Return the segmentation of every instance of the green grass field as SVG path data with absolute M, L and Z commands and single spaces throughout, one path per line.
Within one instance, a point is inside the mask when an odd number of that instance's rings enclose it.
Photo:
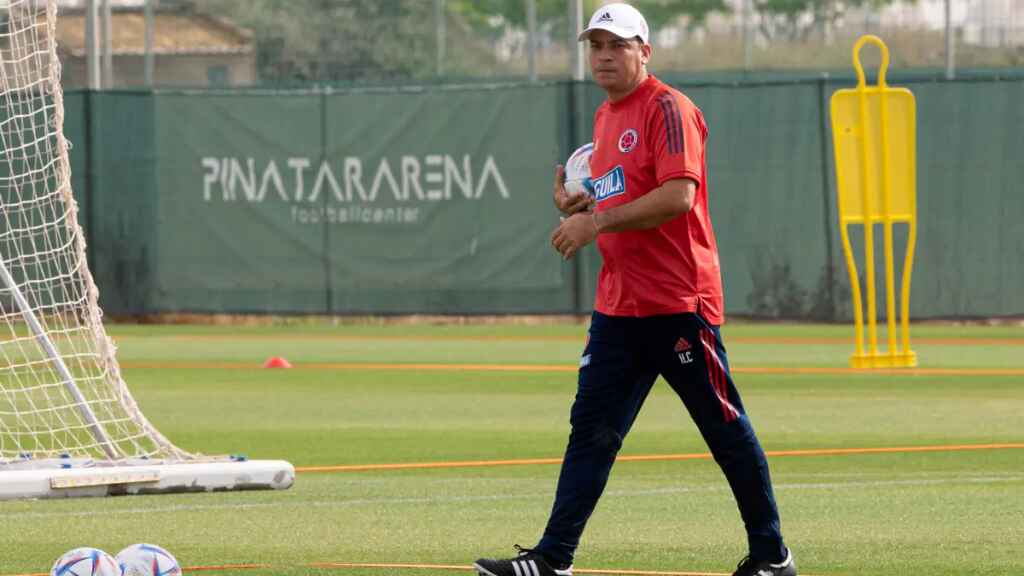
M 111 326 L 126 379 L 149 419 L 178 445 L 192 451 L 288 459 L 297 466 L 560 458 L 568 435 L 568 412 L 575 390 L 575 366 L 584 341 L 585 325 L 472 326 L 296 324 L 276 327 Z M 456 573 L 456 568 L 314 568 L 317 563 L 392 563 L 466 567 L 480 555 L 510 555 L 513 544 L 534 545 L 552 503 L 558 466 L 540 465 L 349 472 L 299 472 L 294 488 L 284 491 L 0 503 L 0 576 L 46 572 L 61 552 L 87 544 L 113 553 L 134 542 L 149 541 L 170 549 L 187 568 L 256 563 L 263 568 L 210 571 L 227 574 L 418 575 Z M 999 444 L 1024 444 L 1024 328 L 923 325 L 912 330 L 922 372 L 874 374 L 845 372 L 852 327 L 733 324 L 723 330 L 737 382 L 763 444 L 768 451 Z M 977 449 L 770 457 L 785 535 L 806 575 L 1024 575 L 1024 448 Z M 620 572 L 729 573 L 745 551 L 744 533 L 726 483 L 712 461 L 620 461 L 585 534 L 575 567 Z M 659 382 L 624 447 L 622 455 L 701 454 L 706 449 L 677 398 Z M 286 356 L 296 367 L 290 370 L 261 369 L 269 356 Z M 552 367 L 548 370 L 481 370 L 465 364 Z

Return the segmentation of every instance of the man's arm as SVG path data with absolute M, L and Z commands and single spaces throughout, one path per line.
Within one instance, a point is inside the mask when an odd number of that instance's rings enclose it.
M 663 185 L 628 203 L 600 212 L 595 212 L 593 217 L 598 233 L 605 233 L 654 228 L 691 210 L 694 202 L 697 184 L 692 179 L 682 178 L 667 181 Z
M 663 185 L 632 201 L 605 211 L 577 213 L 564 219 L 552 235 L 551 244 L 565 259 L 569 259 L 581 248 L 594 241 L 598 233 L 607 233 L 654 228 L 687 212 L 692 209 L 696 192 L 697 183 L 687 178 L 668 180 Z

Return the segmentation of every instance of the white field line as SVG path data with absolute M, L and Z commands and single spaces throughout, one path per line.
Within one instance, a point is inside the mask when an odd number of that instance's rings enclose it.
M 186 504 L 165 506 L 153 506 L 104 510 L 103 515 L 121 515 L 228 510 L 315 507 L 343 508 L 352 506 L 381 505 L 411 505 L 540 499 L 551 500 L 552 492 L 546 491 L 541 493 L 397 498 L 362 498 L 347 500 L 296 500 L 255 503 Z M 961 484 L 991 484 L 1024 482 L 1024 475 L 1002 475 L 964 476 L 957 476 L 904 479 L 837 482 L 811 482 L 777 483 L 773 484 L 774 490 L 827 490 L 857 488 L 871 489 L 888 486 L 935 486 Z M 729 491 L 728 486 L 723 478 L 720 485 L 714 486 L 686 487 L 682 486 L 640 490 L 608 490 L 604 497 L 625 498 L 672 494 L 719 492 Z M 95 510 L 61 511 L 29 511 L 21 512 L 8 510 L 3 513 L 5 520 L 39 518 L 56 518 L 94 516 Z

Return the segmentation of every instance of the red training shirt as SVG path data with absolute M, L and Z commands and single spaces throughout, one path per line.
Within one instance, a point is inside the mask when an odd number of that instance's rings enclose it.
M 639 317 L 692 312 L 699 313 L 711 324 L 719 325 L 725 322 L 718 251 L 708 211 L 705 148 L 707 129 L 701 111 L 682 93 L 651 76 L 620 102 L 605 101 L 597 110 L 594 122 L 594 150 L 589 164 L 598 202 L 596 210 L 603 211 L 639 198 L 669 180 L 683 178 L 693 179 L 698 184 L 693 206 L 689 212 L 652 229 L 599 234 L 597 243 L 603 258 L 594 308 L 605 315 Z

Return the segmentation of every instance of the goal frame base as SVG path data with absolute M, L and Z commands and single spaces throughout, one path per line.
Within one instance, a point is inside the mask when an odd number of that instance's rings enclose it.
M 294 484 L 295 470 L 289 462 L 281 460 L 247 460 L 243 461 L 228 461 L 91 467 L 79 468 L 55 468 L 4 470 L 0 466 L 0 501 L 22 499 L 51 499 L 152 494 L 214 492 L 253 490 L 280 490 L 289 488 Z

